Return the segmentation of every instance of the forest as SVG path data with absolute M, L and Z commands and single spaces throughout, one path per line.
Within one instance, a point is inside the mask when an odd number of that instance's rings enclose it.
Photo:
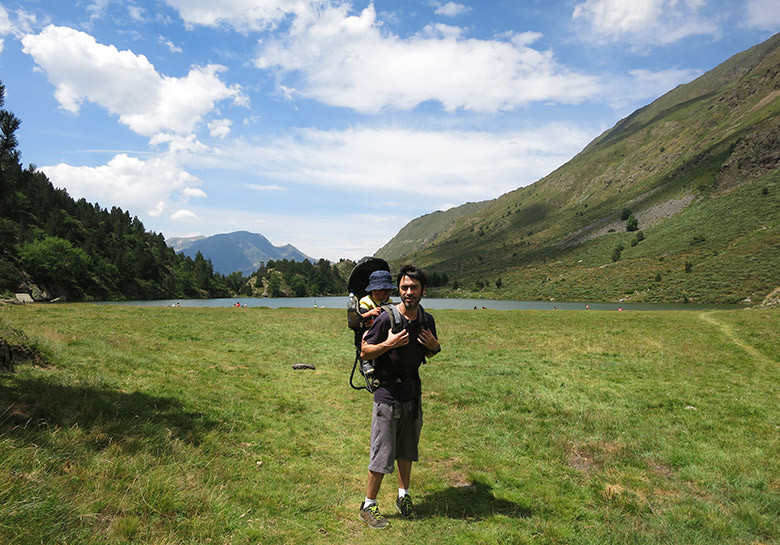
M 33 163 L 23 169 L 17 134 L 22 121 L 5 108 L 5 86 L 0 82 L 0 294 L 7 296 L 21 292 L 29 293 L 37 300 L 67 299 L 72 301 L 93 300 L 133 300 L 224 297 L 253 293 L 241 273 L 223 275 L 214 272 L 211 261 L 199 253 L 193 258 L 179 254 L 167 245 L 163 234 L 147 231 L 139 219 L 118 207 L 105 208 L 82 199 L 75 200 L 63 189 L 56 189 L 47 177 Z M 268 263 L 259 275 L 268 275 L 275 295 L 323 295 L 340 293 L 346 287 L 337 270 L 324 260 L 317 264 Z M 294 293 L 282 291 L 279 275 L 282 271 L 285 282 Z

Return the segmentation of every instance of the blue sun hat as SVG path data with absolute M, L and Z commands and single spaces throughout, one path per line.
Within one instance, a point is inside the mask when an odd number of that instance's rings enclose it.
M 392 290 L 396 288 L 392 281 L 392 277 L 389 271 L 383 270 L 378 270 L 371 273 L 369 277 L 369 283 L 365 289 L 368 293 L 375 290 L 385 290 L 387 289 Z

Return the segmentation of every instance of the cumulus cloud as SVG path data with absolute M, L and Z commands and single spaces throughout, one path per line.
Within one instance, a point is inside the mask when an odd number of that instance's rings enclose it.
M 751 28 L 774 31 L 780 29 L 780 10 L 776 0 L 750 0 L 747 5 L 745 16 L 745 22 Z
M 450 17 L 454 17 L 469 12 L 471 8 L 462 4 L 456 3 L 451 1 L 444 4 L 438 6 L 435 11 L 436 14 Z
M 96 202 L 155 217 L 178 203 L 186 202 L 192 196 L 204 197 L 205 193 L 197 187 L 200 183 L 199 179 L 185 171 L 171 157 L 157 157 L 145 161 L 125 154 L 117 154 L 107 164 L 95 167 L 83 166 L 74 166 L 63 163 L 40 168 L 56 187 L 64 187 L 75 199 L 84 198 L 90 202 Z
M 701 13 L 707 0 L 637 0 L 630 2 L 622 0 L 587 0 L 576 5 L 573 12 L 573 18 L 582 20 L 589 25 L 593 36 L 598 41 L 624 41 L 638 46 L 670 44 L 692 35 L 719 35 L 719 28 L 715 21 Z
M 194 223 L 198 221 L 199 217 L 195 213 L 190 210 L 186 209 L 179 209 L 170 215 L 170 219 L 177 222 L 181 222 Z
M 226 69 L 218 65 L 194 67 L 182 78 L 168 77 L 159 74 L 145 56 L 135 54 L 129 50 L 119 51 L 116 47 L 99 44 L 91 35 L 69 28 L 49 25 L 38 35 L 27 34 L 22 40 L 24 52 L 31 56 L 56 88 L 55 95 L 62 109 L 78 114 L 82 101 L 88 101 L 97 104 L 119 117 L 119 121 L 138 134 L 149 136 L 165 131 L 180 134 L 191 133 L 207 113 L 214 109 L 217 102 L 227 99 L 245 100 L 240 87 L 225 85 L 217 76 Z
M 596 78 L 572 72 L 557 62 L 551 52 L 532 49 L 521 39 L 488 40 L 462 39 L 460 29 L 443 25 L 426 27 L 426 32 L 405 39 L 387 32 L 377 20 L 373 4 L 357 15 L 349 15 L 349 5 L 341 4 L 298 14 L 287 33 L 261 42 L 261 53 L 256 60 L 256 67 L 277 71 L 280 77 L 289 77 L 283 84 L 300 96 L 317 100 L 329 105 L 350 108 L 363 113 L 376 113 L 384 109 L 409 110 L 426 101 L 438 101 L 447 112 L 460 109 L 484 112 L 506 110 L 538 101 L 578 103 L 595 95 L 600 90 Z
M 232 121 L 228 119 L 220 119 L 208 122 L 208 127 L 210 131 L 211 136 L 217 138 L 225 138 L 230 134 L 231 130 Z

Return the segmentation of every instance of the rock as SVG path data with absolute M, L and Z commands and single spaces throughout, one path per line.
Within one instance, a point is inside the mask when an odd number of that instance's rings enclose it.
M 294 363 L 293 365 L 292 363 L 292 368 L 296 370 L 309 369 L 316 369 L 314 365 L 313 364 L 303 363 Z
M 32 286 L 32 291 L 31 296 L 34 301 L 47 301 L 52 298 L 48 291 L 44 287 L 40 287 L 34 284 Z
M 29 294 L 25 293 L 16 293 L 15 296 L 16 300 L 23 304 L 32 303 L 36 302 L 34 300 Z

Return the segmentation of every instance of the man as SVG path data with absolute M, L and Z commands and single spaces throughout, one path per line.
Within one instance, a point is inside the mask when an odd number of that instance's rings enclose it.
M 427 285 L 427 275 L 423 270 L 407 264 L 399 272 L 396 279 L 401 301 L 396 305 L 397 313 L 392 319 L 390 313 L 382 312 L 376 319 L 361 344 L 361 359 L 374 361 L 380 384 L 374 393 L 369 472 L 365 499 L 360 508 L 360 516 L 370 527 L 380 529 L 387 526 L 388 522 L 379 511 L 377 497 L 384 475 L 392 472 L 396 463 L 398 468 L 399 494 L 396 501 L 396 507 L 404 518 L 414 516 L 414 508 L 408 492 L 409 488 L 412 463 L 418 460 L 418 444 L 422 426 L 421 385 L 418 370 L 425 358 L 437 354 L 441 349 L 437 336 L 433 317 L 423 311 L 420 304 Z M 402 328 L 392 328 L 393 322 L 397 322 Z

